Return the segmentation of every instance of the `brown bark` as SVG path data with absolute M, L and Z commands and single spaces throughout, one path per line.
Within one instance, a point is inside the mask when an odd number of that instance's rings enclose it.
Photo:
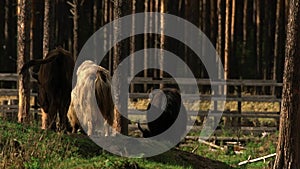
M 99 7 L 98 1 L 94 1 L 93 4 L 93 21 L 92 19 L 93 27 L 93 32 L 96 32 L 98 28 L 99 25 L 97 24 L 101 21 L 98 19 L 98 5 Z M 104 23 L 100 24 L 103 25 L 103 24 Z
M 127 72 L 118 72 L 121 73 L 113 76 L 117 76 L 116 85 L 115 102 L 118 106 L 118 111 L 115 111 L 114 127 L 116 131 L 124 135 L 128 135 L 128 122 L 127 115 L 128 109 L 127 104 L 128 95 L 126 94 L 128 90 L 129 89 L 124 88 L 126 82 L 127 84 Z M 113 69 L 116 70 L 118 66 L 121 62 L 123 58 L 126 53 L 127 44 L 123 42 L 119 42 L 118 44 L 114 46 L 114 62 Z M 114 19 L 117 19 L 121 17 L 126 14 L 126 13 L 129 8 L 129 1 L 119 0 L 115 0 L 114 3 Z M 121 23 L 116 23 L 114 26 L 114 39 L 116 40 L 121 33 L 122 27 Z M 119 113 L 120 111 L 122 115 Z
M 17 48 L 15 39 L 10 37 L 15 37 L 17 33 L 15 28 L 17 21 L 14 16 L 16 11 L 15 2 L 11 0 L 5 0 L 5 8 L 4 21 L 5 19 L 4 28 L 4 40 L 5 46 L 2 46 L 4 50 L 4 54 L 7 58 L 11 58 L 15 59 L 17 54 L 16 49 Z M 1 70 L 2 68 L 4 72 L 5 71 L 15 71 L 16 69 L 15 65 L 9 65 L 10 62 L 11 64 L 11 60 L 7 59 L 6 58 L 2 64 Z
M 135 36 L 131 36 L 130 39 L 130 53 L 134 56 L 131 59 L 130 73 L 130 77 L 131 77 L 135 76 L 134 71 L 135 70 L 134 67 L 135 61 L 134 57 L 135 47 Z M 132 35 L 135 35 L 135 17 L 136 16 L 132 15 Z M 131 10 L 132 9 L 131 13 L 134 14 L 135 14 L 136 8 L 136 0 L 132 0 L 132 6 Z M 133 93 L 134 91 L 134 84 L 131 84 L 130 87 L 130 92 Z
M 164 28 L 165 24 L 164 26 L 164 18 L 161 18 L 160 23 L 160 27 L 161 25 L 160 30 L 161 28 L 160 37 L 160 53 L 161 59 L 159 61 L 160 72 L 159 73 L 159 78 L 163 79 L 163 70 L 164 60 L 163 51 L 165 47 L 164 48 L 165 43 Z M 164 13 L 165 11 L 165 0 L 161 0 L 160 7 L 160 13 Z M 160 88 L 162 88 L 165 86 L 162 84 L 160 84 Z
M 261 17 L 261 0 L 255 0 L 256 10 L 256 71 L 257 75 L 261 75 L 261 67 L 262 49 L 262 24 Z M 260 78 L 262 77 L 257 77 Z
M 44 34 L 43 41 L 43 58 L 45 58 L 47 54 L 50 50 L 54 48 L 54 40 L 53 40 L 55 36 L 53 35 L 55 34 L 54 27 L 54 15 L 55 17 L 54 8 L 54 2 L 56 1 L 50 0 L 45 0 L 44 13 L 44 31 L 43 36 Z
M 144 55 L 144 77 L 146 78 L 148 75 L 147 64 L 148 58 L 146 50 L 145 50 Z M 149 14 L 145 14 L 145 21 L 144 28 L 144 32 L 147 32 L 149 28 L 148 27 L 148 17 L 147 15 Z M 148 34 L 144 34 L 144 49 L 146 49 L 148 48 Z M 145 1 L 144 4 L 145 9 L 144 12 L 148 12 L 148 1 Z M 147 84 L 144 84 L 144 92 L 148 91 L 147 90 Z
M 216 46 L 216 50 L 219 56 L 221 57 L 222 51 L 221 53 L 222 39 L 222 17 L 221 4 L 221 0 L 218 0 L 217 3 L 217 10 L 218 22 L 217 29 L 218 27 L 217 32 L 217 37 Z M 218 60 L 221 58 L 215 58 Z
M 5 1 L 3 0 L 1 1 L 0 2 L 0 39 L 2 39 L 2 41 L 0 41 L 0 55 L 3 56 L 5 55 L 5 38 L 4 34 L 5 34 L 4 30 L 6 21 L 7 21 L 5 17 L 6 10 L 5 6 Z M 5 63 L 4 63 L 3 59 L 0 59 L 0 72 L 1 70 L 3 71 L 2 69 Z
M 17 11 L 18 21 L 17 23 L 18 25 L 17 29 L 18 33 L 18 39 L 17 37 L 18 44 L 17 48 L 18 60 L 17 59 L 18 63 L 17 67 L 19 73 L 21 69 L 23 65 L 23 64 L 29 61 L 30 55 L 30 15 L 31 17 L 30 11 L 30 7 L 31 5 L 29 0 L 18 0 L 18 7 Z M 29 73 L 28 71 L 22 75 L 20 75 L 18 81 L 19 97 L 18 122 L 22 123 L 27 122 L 25 123 L 29 122 L 30 114 L 29 112 L 30 108 L 30 84 Z
M 69 5 L 72 7 L 71 12 L 73 16 L 73 48 L 72 46 L 73 50 L 72 50 L 73 55 L 73 59 L 76 60 L 77 58 L 78 52 L 79 34 L 78 36 L 79 32 L 79 26 L 78 28 L 79 22 L 79 4 L 80 6 L 79 0 L 73 0 L 73 1 L 71 4 L 68 0 Z
M 275 80 L 277 80 L 277 67 L 278 63 L 277 62 L 282 54 L 282 48 L 280 47 L 283 42 L 283 38 L 282 37 L 284 34 L 282 30 L 283 26 L 284 23 L 282 22 L 284 21 L 283 16 L 283 10 L 282 10 L 284 6 L 284 0 L 279 0 L 277 1 L 276 10 L 276 21 L 274 45 L 274 55 L 273 72 L 272 79 Z M 273 96 L 275 93 L 275 87 L 273 87 L 272 92 Z
M 185 0 L 184 3 L 184 9 L 185 7 L 184 14 L 184 18 L 190 21 L 191 17 L 190 19 L 190 14 L 192 2 L 188 0 Z M 190 64 L 189 53 L 188 48 L 185 44 L 184 46 L 183 55 L 184 62 L 188 65 Z M 187 28 L 187 24 L 185 24 L 184 27 L 184 40 L 185 42 L 189 41 L 189 30 Z M 184 70 L 186 74 L 187 71 L 188 70 Z
M 237 61 L 236 54 L 236 39 L 237 41 L 236 34 L 236 29 L 235 31 L 236 25 L 236 0 L 232 0 L 231 18 L 230 35 L 230 52 L 229 65 L 235 65 L 236 59 Z M 236 70 L 235 66 L 232 66 L 230 73 L 229 71 L 229 76 L 232 78 L 237 78 L 236 72 L 234 71 Z
M 218 24 L 218 20 L 216 14 L 217 12 L 216 8 L 217 10 L 216 3 L 217 1 L 214 0 L 210 2 L 210 9 L 211 13 L 210 22 L 211 27 L 210 36 L 210 40 L 215 47 L 217 46 L 216 38 L 218 33 L 217 31 L 219 30 L 217 28 Z
M 111 0 L 107 0 L 108 6 L 108 13 L 109 15 L 108 20 L 109 22 L 113 21 L 114 17 L 113 4 L 109 1 Z M 114 52 L 112 51 L 110 51 L 109 54 L 109 69 L 112 75 L 113 69 L 113 56 Z M 112 46 L 113 35 L 111 34 L 114 32 L 109 32 L 108 40 L 109 46 Z
M 244 1 L 243 14 L 243 41 L 242 54 L 241 63 L 242 67 L 244 66 L 246 58 L 247 41 L 247 15 L 248 4 L 248 0 L 246 0 Z
M 277 149 L 277 155 L 275 160 L 274 169 L 293 169 L 300 168 L 300 133 L 298 129 L 300 128 L 300 109 L 299 105 L 300 99 L 299 91 L 300 79 L 299 81 L 300 74 L 300 70 L 299 68 L 300 62 L 300 1 L 299 0 L 290 0 L 290 5 L 287 29 L 286 47 L 285 58 L 285 65 L 283 81 L 283 90 L 280 119 L 279 137 Z
M 226 0 L 226 9 L 225 14 L 226 12 L 225 21 L 225 41 L 224 58 L 224 80 L 227 80 L 229 73 L 229 65 L 230 49 L 231 49 L 230 46 L 231 42 L 230 37 L 231 39 L 230 32 L 230 28 L 231 20 L 230 13 L 231 5 L 232 1 L 230 0 Z M 224 85 L 224 93 L 226 96 L 227 92 L 227 87 L 228 86 Z
M 108 3 L 107 0 L 103 0 L 102 5 L 103 6 L 102 13 L 103 14 L 102 17 L 103 25 L 100 26 L 102 26 L 108 23 L 109 15 Z M 103 32 L 104 30 L 104 35 L 103 40 L 104 42 L 103 46 L 103 50 L 106 51 L 107 47 L 109 42 L 108 31 L 106 27 L 104 27 Z M 111 58 L 108 58 L 107 61 L 107 67 L 110 72 L 111 72 L 110 63 Z

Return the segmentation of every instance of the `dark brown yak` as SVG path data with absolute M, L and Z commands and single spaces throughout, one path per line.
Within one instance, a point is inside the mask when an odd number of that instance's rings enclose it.
M 71 53 L 59 47 L 55 49 L 50 51 L 47 55 L 45 59 L 40 59 L 32 60 L 26 63 L 22 68 L 20 73 L 24 73 L 24 71 L 28 69 L 32 66 L 41 65 L 38 74 L 36 78 L 38 82 L 38 102 L 42 109 L 42 129 L 46 129 L 50 128 L 56 130 L 65 130 L 67 126 L 67 113 L 71 98 L 72 82 L 72 77 L 74 66 L 74 61 Z M 59 115 L 59 122 L 58 127 L 56 123 L 57 117 L 57 112 Z
M 153 94 L 150 102 L 147 109 L 147 121 L 150 121 L 147 124 L 149 129 L 143 129 L 138 122 L 138 127 L 143 134 L 143 137 L 147 138 L 148 137 L 152 137 L 160 134 L 164 132 L 173 125 L 176 120 L 179 116 L 181 121 L 175 126 L 176 131 L 172 134 L 168 136 L 167 140 L 172 141 L 177 141 L 183 136 L 186 131 L 187 121 L 187 113 L 181 99 L 181 96 L 178 90 L 173 88 L 164 88 Z M 155 119 L 156 120 L 151 121 L 149 119 Z M 166 96 L 164 101 L 164 95 Z

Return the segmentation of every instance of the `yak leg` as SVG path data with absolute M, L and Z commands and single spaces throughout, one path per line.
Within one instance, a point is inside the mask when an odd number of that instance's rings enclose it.
M 90 136 L 93 134 L 93 125 L 90 119 L 88 122 L 88 130 L 87 135 Z
M 56 125 L 55 121 L 56 117 L 55 113 L 56 111 L 53 112 L 52 105 L 49 109 L 49 110 L 47 113 L 42 107 L 41 111 L 42 109 L 42 127 L 40 128 L 44 129 L 48 129 L 50 128 L 55 130 L 56 126 L 54 125 Z
M 104 127 L 105 137 L 110 135 L 109 126 L 109 124 L 107 120 L 105 118 L 104 123 Z
M 60 129 L 58 129 L 62 131 L 66 129 L 67 129 L 67 110 L 65 106 L 63 105 L 61 105 L 59 111 L 59 121 Z
M 76 126 L 76 122 L 78 121 L 76 116 L 76 114 L 74 110 L 73 104 L 71 103 L 68 110 L 67 115 L 68 119 L 72 129 L 72 133 L 75 133 L 77 131 Z
M 42 127 L 40 128 L 44 129 L 44 130 L 48 128 L 48 124 L 47 123 L 48 119 L 48 115 L 44 110 L 43 108 L 41 109 L 42 113 Z
M 55 103 L 51 103 L 53 104 L 50 104 L 48 115 L 48 120 L 47 122 L 49 125 L 48 129 L 49 128 L 53 130 L 56 130 L 56 126 L 57 112 L 57 107 Z

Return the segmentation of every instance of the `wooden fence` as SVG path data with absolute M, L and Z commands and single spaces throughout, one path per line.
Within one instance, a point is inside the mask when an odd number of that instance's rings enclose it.
M 17 119 L 18 105 L 18 90 L 17 88 L 18 74 L 12 73 L 0 73 L 0 117 L 2 117 L 5 119 L 11 120 L 15 120 Z M 36 98 L 37 94 L 38 93 L 31 89 L 31 106 L 30 110 L 35 118 L 37 118 L 37 114 L 39 111 Z M 34 84 L 35 86 L 36 80 L 32 78 L 30 79 L 32 87 Z
M 247 102 L 261 102 L 278 103 L 279 106 L 282 99 L 273 92 L 254 94 L 246 94 L 246 89 L 251 88 L 265 88 L 281 91 L 282 84 L 272 80 L 250 80 L 232 79 L 224 81 L 212 81 L 209 79 L 197 79 L 197 83 L 199 87 L 207 86 L 205 87 L 215 86 L 222 87 L 226 86 L 229 88 L 235 88 L 226 97 L 213 93 L 208 92 L 204 93 L 200 92 L 200 96 L 195 94 L 182 91 L 182 97 L 191 101 L 202 101 L 212 101 L 214 106 L 211 110 L 215 113 L 223 113 L 216 108 L 220 101 L 233 102 L 237 102 L 237 110 L 225 110 L 222 115 L 224 126 L 246 133 L 253 133 L 257 132 L 260 133 L 264 131 L 277 131 L 280 111 L 243 111 L 242 107 L 242 103 Z M 0 88 L 0 98 L 2 97 L 2 101 L 0 100 L 0 111 L 2 115 L 6 113 L 17 113 L 17 99 L 4 99 L 8 96 L 17 96 L 18 92 L 16 88 Z M 177 84 L 186 85 L 191 85 L 191 80 L 187 78 L 176 78 L 177 82 L 172 78 L 155 79 L 151 78 L 135 77 L 131 82 L 132 85 L 140 84 L 141 85 L 165 85 L 165 86 Z M 249 118 L 254 120 L 268 118 L 274 119 L 277 123 L 272 126 L 260 126 L 262 125 L 255 126 L 243 123 L 243 121 L 247 121 Z M 17 83 L 18 74 L 0 74 L 0 82 L 10 82 Z M 207 116 L 209 109 L 196 111 L 188 110 L 189 117 L 194 118 Z M 139 99 L 147 99 L 149 94 L 149 93 L 140 92 L 142 93 L 133 92 L 129 94 L 129 98 L 134 100 Z M 145 113 L 141 114 L 137 110 L 129 109 L 128 112 L 129 116 L 142 116 L 145 120 Z M 31 110 L 36 110 L 36 98 Z M 31 94 L 34 98 L 38 95 L 32 90 Z M 31 82 L 34 84 L 35 81 L 32 78 Z M 197 130 L 202 127 L 198 127 L 193 128 Z
M 222 119 L 223 127 L 230 129 L 236 132 L 249 133 L 253 134 L 254 133 L 260 134 L 263 132 L 273 132 L 278 130 L 281 95 L 281 91 L 282 83 L 278 83 L 273 80 L 258 80 L 254 79 L 252 80 L 232 79 L 224 81 L 212 81 L 209 79 L 196 79 L 197 83 L 199 87 L 207 86 L 205 87 L 215 86 L 222 89 L 225 85 L 228 88 L 233 88 L 233 90 L 224 97 L 224 95 L 218 95 L 217 92 L 204 92 L 197 95 L 183 91 L 181 95 L 186 100 L 195 101 L 200 99 L 202 101 L 212 101 L 214 106 L 210 110 L 215 114 L 222 113 Z M 188 78 L 176 78 L 176 81 L 172 78 L 155 79 L 151 78 L 136 77 L 132 79 L 131 84 L 152 85 L 158 86 L 162 84 L 166 86 L 175 84 L 186 85 L 191 85 L 192 81 Z M 247 102 L 252 102 L 277 103 L 279 108 L 278 111 L 243 111 L 242 103 L 246 103 Z M 232 102 L 236 102 L 237 106 L 236 110 L 226 110 L 223 112 L 218 110 L 218 105 L 221 101 Z M 200 110 L 197 111 L 188 110 L 188 115 L 192 117 L 203 117 L 208 116 L 209 110 Z M 148 98 L 149 93 L 130 93 L 129 96 L 132 99 L 143 99 Z M 273 119 L 273 124 L 266 126 L 258 124 L 253 124 L 259 119 L 264 120 Z M 260 92 L 250 94 L 246 89 L 251 89 L 260 88 Z M 138 112 L 134 110 L 129 110 L 129 115 L 134 114 L 138 115 Z M 194 127 L 195 131 L 201 129 L 201 126 Z M 223 131 L 216 131 L 215 133 L 222 132 Z M 252 121 L 248 122 L 250 118 Z M 265 90 L 265 92 L 261 91 Z

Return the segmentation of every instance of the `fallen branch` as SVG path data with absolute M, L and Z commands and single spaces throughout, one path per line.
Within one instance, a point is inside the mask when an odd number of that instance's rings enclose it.
M 224 148 L 220 146 L 214 144 L 201 139 L 198 139 L 199 142 L 205 144 L 209 146 L 217 149 L 224 150 Z
M 274 154 L 271 154 L 261 157 L 254 159 L 249 160 L 249 159 L 245 161 L 241 162 L 238 164 L 239 166 L 242 165 L 249 163 L 256 162 L 257 161 L 264 160 L 271 157 L 276 156 L 276 153 L 272 153 Z
M 199 145 L 198 145 L 190 152 L 194 153 L 195 153 L 195 152 L 199 147 Z

